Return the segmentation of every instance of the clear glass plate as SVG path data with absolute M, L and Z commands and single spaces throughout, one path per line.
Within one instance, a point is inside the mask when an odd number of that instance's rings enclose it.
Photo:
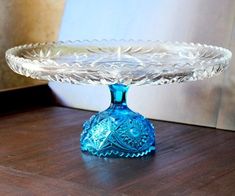
M 123 41 L 107 40 L 97 41 L 75 41 L 34 44 L 19 46 L 11 49 L 6 52 L 6 58 L 10 67 L 16 72 L 23 75 L 38 79 L 65 82 L 77 84 L 123 84 L 127 85 L 158 84 L 156 85 L 177 82 L 199 80 L 213 76 L 223 71 L 228 65 L 232 55 L 229 50 L 219 47 L 197 44 L 177 43 L 154 41 Z
M 176 43 L 156 41 L 123 41 L 108 40 L 95 41 L 73 41 L 23 45 L 10 49 L 6 53 L 6 60 L 13 71 L 23 75 L 38 79 L 54 81 L 67 82 L 75 84 L 108 84 L 111 94 L 111 104 L 109 108 L 92 116 L 89 120 L 84 123 L 80 141 L 82 151 L 90 153 L 97 156 L 138 157 L 154 152 L 156 148 L 155 143 L 155 132 L 152 123 L 141 115 L 129 109 L 126 103 L 126 93 L 129 85 L 157 84 L 156 85 L 178 82 L 190 81 L 208 78 L 221 72 L 228 66 L 232 55 L 229 50 L 219 47 L 198 44 Z

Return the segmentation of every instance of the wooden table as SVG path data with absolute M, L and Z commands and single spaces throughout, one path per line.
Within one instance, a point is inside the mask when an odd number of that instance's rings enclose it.
M 79 139 L 82 128 L 82 123 L 91 116 L 92 112 L 66 108 L 54 105 L 48 98 L 48 88 L 40 86 L 37 91 L 41 90 L 39 98 L 47 97 L 47 101 L 41 101 L 39 105 L 37 100 L 32 101 L 32 96 L 36 96 L 33 89 L 27 89 L 23 96 L 26 100 L 17 110 L 9 106 L 4 109 L 0 116 L 0 195 L 106 195 L 211 195 L 235 195 L 235 133 L 216 129 L 166 122 L 152 121 L 157 129 L 157 146 L 158 150 L 156 154 L 137 159 L 116 159 L 100 158 L 82 153 L 79 148 Z M 15 97 L 20 96 L 18 90 L 18 94 L 14 92 L 0 97 L 4 101 L 10 100 L 11 95 Z

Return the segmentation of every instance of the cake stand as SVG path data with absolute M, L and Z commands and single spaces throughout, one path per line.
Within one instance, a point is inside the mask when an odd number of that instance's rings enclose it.
M 219 47 L 189 43 L 150 41 L 101 40 L 101 41 L 94 40 L 92 41 L 73 41 L 31 44 L 14 47 L 6 52 L 6 59 L 11 69 L 17 73 L 23 75 L 37 79 L 64 82 L 75 84 L 96 84 L 108 85 L 111 93 L 111 103 L 109 108 L 92 116 L 89 120 L 84 123 L 80 141 L 82 151 L 86 151 L 94 155 L 108 157 L 139 157 L 155 151 L 155 133 L 153 125 L 144 117 L 128 108 L 126 101 L 126 94 L 130 85 L 159 85 L 179 82 L 201 80 L 221 73 L 228 65 L 232 55 L 229 50 Z

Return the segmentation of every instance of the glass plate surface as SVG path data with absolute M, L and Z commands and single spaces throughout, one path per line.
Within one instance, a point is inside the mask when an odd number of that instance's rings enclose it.
M 38 79 L 54 81 L 67 82 L 75 84 L 121 84 L 130 85 L 157 84 L 155 85 L 177 82 L 199 80 L 213 76 L 223 71 L 228 65 L 232 55 L 230 51 L 224 48 L 199 44 L 188 43 L 153 41 L 141 41 L 107 40 L 95 41 L 74 41 L 32 44 L 20 46 L 10 49 L 6 53 L 6 58 L 9 65 L 13 71 L 23 75 Z

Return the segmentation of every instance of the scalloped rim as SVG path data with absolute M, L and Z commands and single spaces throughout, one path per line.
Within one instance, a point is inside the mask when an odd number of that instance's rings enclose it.
M 61 41 L 45 42 L 37 43 L 33 43 L 29 44 L 21 45 L 8 49 L 5 54 L 6 59 L 9 58 L 15 58 L 16 60 L 20 60 L 26 62 L 36 62 L 41 63 L 40 61 L 36 60 L 25 59 L 25 58 L 17 56 L 12 54 L 12 50 L 13 51 L 20 49 L 26 49 L 35 48 L 39 46 L 52 45 L 60 45 L 67 44 L 82 43 L 107 42 L 111 42 L 140 43 L 153 43 L 168 44 L 177 45 L 198 47 L 202 47 L 214 49 L 220 51 L 222 51 L 225 55 L 222 57 L 217 59 L 207 60 L 203 60 L 204 63 L 212 64 L 213 63 L 217 63 L 220 61 L 226 61 L 232 58 L 232 52 L 229 50 L 225 48 L 216 46 L 203 44 L 190 42 L 191 43 L 184 42 L 180 42 L 176 41 L 174 42 L 157 40 L 152 41 L 152 40 L 146 40 L 137 39 L 139 40 L 130 39 L 128 40 L 122 39 L 118 40 L 114 39 L 107 40 L 109 39 L 105 39 L 97 40 L 99 39 L 94 39 L 92 40 L 77 40 L 71 41 L 73 40 Z M 57 65 L 61 65 L 63 64 L 59 64 Z
M 87 152 L 93 155 L 100 157 L 107 157 L 111 158 L 109 157 L 115 158 L 115 157 L 132 158 L 136 158 L 144 156 L 154 151 L 156 151 L 156 147 L 154 146 L 150 146 L 147 150 L 135 153 L 128 153 L 116 151 L 113 150 L 105 152 L 105 153 L 93 150 L 85 149 L 80 149 L 84 152 Z
M 41 60 L 34 59 L 30 59 L 22 57 L 17 56 L 17 51 L 24 49 L 31 49 L 47 45 L 52 47 L 55 46 L 74 44 L 78 43 L 82 47 L 83 45 L 89 47 L 89 44 L 95 45 L 99 46 L 100 43 L 104 44 L 108 44 L 112 43 L 115 44 L 120 43 L 125 44 L 129 43 L 134 45 L 138 44 L 142 44 L 146 46 L 150 43 L 154 48 L 154 44 L 169 46 L 182 47 L 190 47 L 194 48 L 198 47 L 211 52 L 215 51 L 223 57 L 218 58 L 198 59 L 199 68 L 203 66 L 204 67 L 208 67 L 213 69 L 216 65 L 220 65 L 220 70 L 210 75 L 201 76 L 191 78 L 183 77 L 180 82 L 200 80 L 211 77 L 218 74 L 228 67 L 232 56 L 232 54 L 230 50 L 220 47 L 209 45 L 197 43 L 197 44 L 192 43 L 163 41 L 158 40 L 154 41 L 149 40 L 143 41 L 145 40 L 132 40 L 134 39 L 126 40 L 122 39 L 118 40 L 113 39 L 107 40 L 108 39 L 99 40 L 95 39 L 93 40 L 57 41 L 40 43 L 28 44 L 17 46 L 7 50 L 5 54 L 6 59 L 9 66 L 13 71 L 19 74 L 36 79 L 48 80 L 53 81 L 61 81 L 58 79 L 52 79 L 36 77 L 31 76 L 29 71 L 35 71 L 35 70 L 19 66 L 20 71 L 15 69 L 15 65 L 20 63 L 31 64 L 37 64 L 39 65 L 51 63 L 53 61 L 58 68 L 62 67 L 67 63 L 59 63 L 49 58 L 48 59 L 39 59 Z M 92 79 L 88 81 L 82 80 L 84 81 L 75 81 L 67 80 L 66 82 L 74 84 L 102 84 L 104 85 L 118 83 L 123 83 L 127 85 L 141 85 L 146 84 L 153 85 L 168 84 L 178 82 L 177 80 L 167 80 L 162 83 L 157 83 L 155 80 L 154 84 L 150 82 L 143 82 L 142 80 L 138 81 L 127 81 L 129 80 L 121 81 L 112 79 L 112 82 L 104 79 L 103 82 L 100 78 L 100 81 L 92 82 L 91 83 Z M 38 66 L 43 68 L 45 73 L 50 72 L 46 69 L 49 67 Z M 59 74 L 61 73 L 55 72 L 53 75 Z M 22 70 L 28 74 L 21 73 Z M 70 66 L 76 65 L 76 63 L 72 64 Z M 197 71 L 198 70 L 194 70 L 193 73 Z

